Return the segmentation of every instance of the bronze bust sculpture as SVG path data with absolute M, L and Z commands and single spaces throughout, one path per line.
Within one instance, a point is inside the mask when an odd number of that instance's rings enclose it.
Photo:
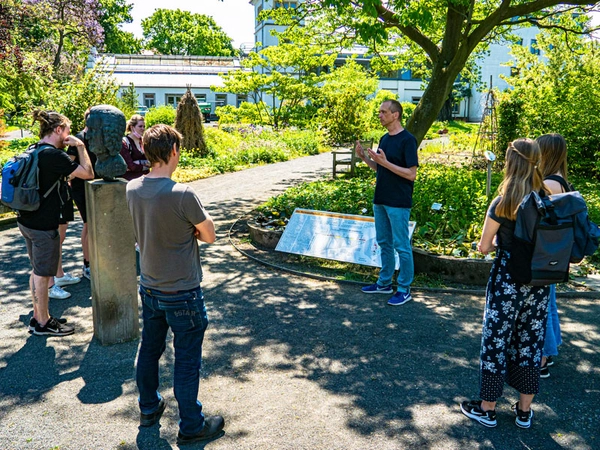
M 114 181 L 116 177 L 123 175 L 127 169 L 126 163 L 120 154 L 122 146 L 122 140 L 126 125 L 126 120 L 124 114 L 117 108 L 111 105 L 98 105 L 91 108 L 90 113 L 86 121 L 87 129 L 87 136 L 90 150 L 97 155 L 97 161 L 95 165 L 95 170 L 97 174 L 107 181 Z

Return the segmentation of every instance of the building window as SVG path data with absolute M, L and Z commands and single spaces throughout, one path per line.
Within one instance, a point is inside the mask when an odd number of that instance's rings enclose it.
M 385 79 L 398 79 L 398 70 L 385 70 L 380 73 L 380 78 Z
M 297 7 L 297 2 L 295 1 L 276 1 L 275 4 L 275 8 L 294 9 L 298 8 Z
M 182 97 L 182 94 L 166 94 L 165 97 L 165 104 L 170 105 L 176 108 L 178 104 Z
M 243 94 L 238 94 L 236 98 L 237 106 L 238 108 L 243 102 L 247 102 L 247 95 Z
M 216 94 L 215 97 L 215 107 L 219 107 L 227 105 L 227 94 Z
M 532 38 L 530 48 L 530 52 L 533 54 L 538 55 L 540 54 L 540 50 L 537 44 L 537 40 Z
M 408 69 L 402 69 L 400 72 L 400 79 L 403 80 L 411 80 L 412 78 L 412 71 Z
M 155 94 L 153 93 L 144 93 L 143 96 L 143 105 L 147 107 L 148 108 L 154 107 L 155 105 Z
M 421 98 L 422 97 L 417 97 L 413 96 L 411 100 L 412 103 L 416 105 L 420 102 Z
M 523 46 L 523 38 L 519 38 L 516 43 L 517 45 L 522 46 Z
M 202 103 L 206 102 L 206 94 L 195 94 L 195 95 L 197 102 Z

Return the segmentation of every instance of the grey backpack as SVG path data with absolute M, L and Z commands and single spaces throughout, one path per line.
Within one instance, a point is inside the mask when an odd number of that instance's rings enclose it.
M 513 240 L 508 268 L 513 279 L 521 283 L 537 286 L 543 286 L 568 281 L 570 262 L 579 262 L 584 255 L 592 255 L 597 248 L 598 238 L 598 227 L 589 221 L 586 202 L 578 191 L 562 193 L 546 196 L 533 192 L 524 198 L 518 209 Z M 582 240 L 588 243 L 581 248 Z M 595 241 L 595 245 L 589 245 Z
M 38 160 L 39 152 L 46 148 L 54 148 L 50 145 L 41 145 L 38 143 L 29 147 L 27 151 L 10 159 L 3 167 L 2 172 L 1 192 L 0 196 L 2 203 L 11 208 L 18 211 L 34 211 L 39 209 L 41 200 L 49 195 L 55 188 L 59 186 L 60 178 L 41 196 L 39 190 L 39 173 Z

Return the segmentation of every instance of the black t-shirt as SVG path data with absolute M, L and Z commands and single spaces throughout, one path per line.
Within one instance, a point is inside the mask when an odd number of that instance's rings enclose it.
M 496 208 L 502 197 L 498 196 L 493 200 L 488 209 L 487 215 L 500 224 L 497 234 L 497 247 L 503 250 L 510 251 L 513 240 L 513 236 L 515 228 L 515 221 L 502 217 L 498 217 L 496 214 Z
M 414 182 L 406 179 L 379 165 L 377 167 L 377 180 L 373 204 L 393 207 L 408 208 L 412 208 L 412 199 Z M 382 137 L 379 143 L 379 148 L 385 153 L 387 160 L 396 165 L 407 168 L 418 166 L 417 143 L 415 137 L 405 129 L 396 135 L 390 135 L 387 133 Z
M 95 169 L 95 165 L 97 160 L 97 156 L 89 150 L 88 140 L 87 140 L 85 132 L 82 131 L 76 135 L 84 144 L 89 157 L 93 168 Z M 71 180 L 71 188 L 74 192 L 78 192 L 85 193 L 85 180 L 76 177 Z M 77 147 L 73 146 L 69 146 L 67 150 L 67 154 L 75 157 L 74 161 L 78 164 L 80 164 L 78 152 Z M 94 178 L 99 178 L 95 171 L 94 169 Z
M 41 198 L 40 206 L 38 210 L 34 211 L 22 211 L 19 213 L 18 222 L 28 228 L 45 231 L 58 229 L 61 207 L 61 194 L 64 202 L 66 193 L 64 179 L 78 168 L 78 164 L 72 161 L 63 150 L 51 146 L 40 151 L 38 158 L 40 196 L 43 196 L 54 183 L 58 180 L 62 180 L 58 189 L 54 188 L 46 198 Z

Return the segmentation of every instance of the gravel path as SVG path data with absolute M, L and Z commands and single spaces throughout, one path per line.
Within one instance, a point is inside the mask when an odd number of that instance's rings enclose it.
M 236 218 L 285 187 L 330 173 L 331 155 L 325 154 L 196 181 L 192 184 L 217 223 L 218 242 L 203 248 L 206 302 L 211 322 L 205 341 L 200 398 L 207 414 L 221 413 L 226 419 L 226 435 L 206 445 L 209 449 L 559 449 L 599 449 L 600 359 L 599 302 L 589 299 L 559 299 L 564 344 L 535 404 L 536 414 L 532 430 L 516 429 L 509 407 L 517 395 L 508 387 L 498 405 L 498 428 L 489 430 L 468 420 L 458 411 L 458 401 L 477 396 L 479 346 L 483 299 L 479 296 L 414 292 L 415 301 L 397 309 L 385 305 L 386 296 L 362 296 L 356 287 L 302 278 L 274 271 L 244 258 L 229 245 L 225 233 Z M 30 337 L 25 326 L 32 312 L 27 287 L 29 266 L 24 245 L 16 227 L 0 231 L 0 450 L 176 449 L 177 410 L 172 391 L 172 350 L 169 345 L 163 359 L 161 391 L 170 402 L 159 426 L 139 429 L 134 367 L 138 341 L 103 348 L 94 340 L 88 280 L 67 288 L 74 294 L 69 300 L 51 300 L 51 312 L 67 317 L 76 327 L 76 334 L 63 338 Z M 80 250 L 78 240 L 80 221 L 69 228 L 64 255 L 66 269 L 79 272 Z

